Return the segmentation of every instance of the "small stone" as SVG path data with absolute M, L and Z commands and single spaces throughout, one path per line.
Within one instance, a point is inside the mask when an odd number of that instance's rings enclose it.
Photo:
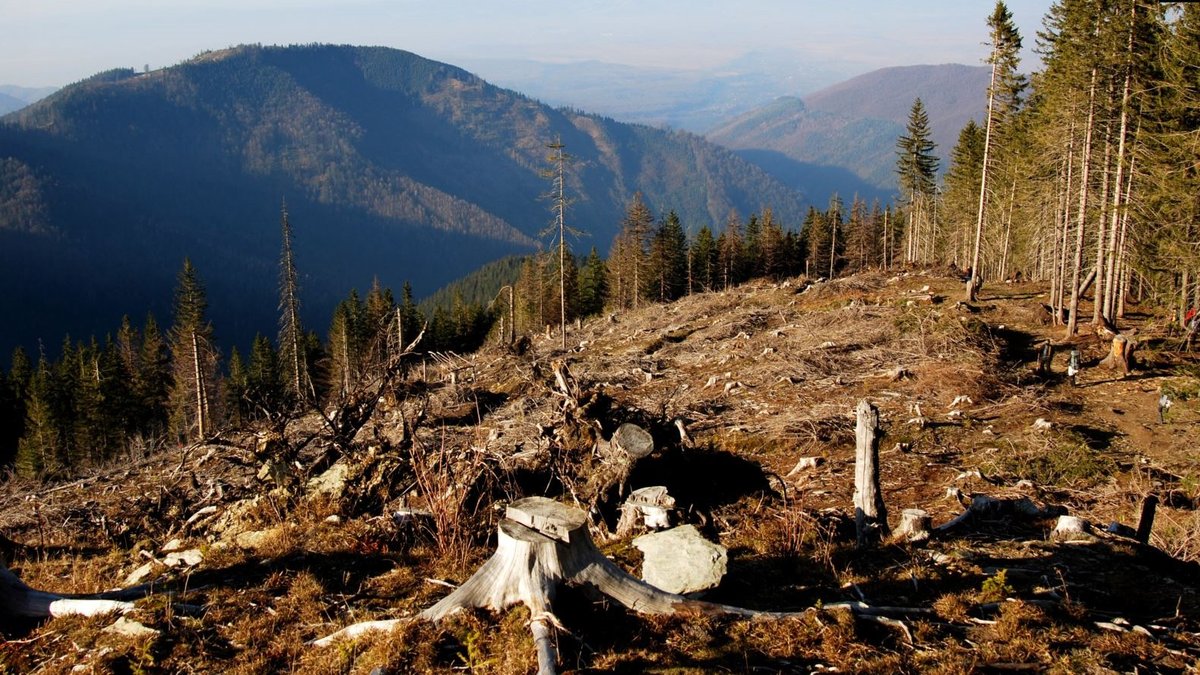
M 159 635 L 161 631 L 151 628 L 122 616 L 113 624 L 103 629 L 103 632 L 121 635 L 133 638 L 154 637 Z
M 182 550 L 183 546 L 182 540 L 178 538 L 174 538 L 163 545 L 160 549 L 160 553 L 166 554 Z
M 193 567 L 199 565 L 203 560 L 203 553 L 198 549 L 190 549 L 188 550 L 172 553 L 166 556 L 163 561 L 168 567 L 176 567 L 182 565 L 189 567 Z

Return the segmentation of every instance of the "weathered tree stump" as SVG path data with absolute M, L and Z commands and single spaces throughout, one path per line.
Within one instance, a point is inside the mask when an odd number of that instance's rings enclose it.
M 641 529 L 654 530 L 670 527 L 669 511 L 675 507 L 675 499 L 668 494 L 666 486 L 651 486 L 634 490 L 621 507 L 621 513 L 616 530 L 617 537 L 624 537 Z
M 1075 516 L 1065 515 L 1059 517 L 1055 527 L 1051 534 L 1051 539 L 1055 541 L 1088 541 L 1094 539 L 1089 523 L 1083 519 Z
M 637 579 L 618 567 L 596 549 L 588 533 L 586 515 L 581 511 L 542 497 L 530 497 L 510 504 L 500 525 L 496 551 L 463 585 L 419 615 L 420 619 L 436 621 L 462 609 L 477 608 L 499 611 L 523 603 L 531 613 L 530 625 L 538 655 L 539 673 L 554 673 L 557 654 L 553 639 L 553 629 L 559 624 L 550 607 L 557 589 L 562 583 L 588 587 L 638 612 L 657 614 L 675 612 L 678 606 L 696 603 L 682 596 L 662 591 Z M 397 619 L 356 624 L 315 642 L 319 646 L 374 630 L 389 630 L 397 624 Z
M 1051 373 L 1051 364 L 1053 356 L 1053 347 L 1051 342 L 1047 340 L 1042 343 L 1037 358 L 1036 373 L 1041 377 L 1048 377 Z
M 855 480 L 854 502 L 858 545 L 864 546 L 885 536 L 888 530 L 886 511 L 881 492 L 878 466 L 879 414 L 877 409 L 863 398 L 857 405 Z
M 552 631 L 560 625 L 551 608 L 557 588 L 563 584 L 578 586 L 605 596 L 641 614 L 667 614 L 687 612 L 706 614 L 729 614 L 755 619 L 777 619 L 799 616 L 805 612 L 767 612 L 696 600 L 658 589 L 630 575 L 598 551 L 589 535 L 584 512 L 542 497 L 531 497 L 513 502 L 500 525 L 496 552 L 462 586 L 416 617 L 434 622 L 462 609 L 480 608 L 498 611 L 523 603 L 531 611 L 530 627 L 538 654 L 539 675 L 554 673 L 557 657 Z M 901 622 L 884 615 L 891 614 L 927 615 L 930 611 L 918 608 L 871 607 L 859 602 L 827 603 L 826 608 L 844 608 L 865 619 L 908 631 Z M 407 618 L 357 623 L 310 643 L 322 647 L 372 631 L 391 630 Z M 535 523 L 546 532 L 531 528 L 521 523 Z
M 931 524 L 931 517 L 929 513 L 921 509 L 906 509 L 902 511 L 899 525 L 893 532 L 893 536 L 898 539 L 903 539 L 910 542 L 916 542 L 928 540 L 930 536 Z

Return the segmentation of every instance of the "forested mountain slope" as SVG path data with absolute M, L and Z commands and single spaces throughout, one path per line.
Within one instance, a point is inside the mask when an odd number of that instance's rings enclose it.
M 616 123 L 608 119 L 549 107 L 510 91 L 499 89 L 460 69 L 398 50 L 336 46 L 272 47 L 246 46 L 201 55 L 175 67 L 144 73 L 123 69 L 99 74 L 7 117 L 0 126 L 0 288 L 0 311 L 9 326 L 0 337 L 0 351 L 39 340 L 54 345 L 69 331 L 77 335 L 110 330 L 123 314 L 165 313 L 175 273 L 188 255 L 207 283 L 218 337 L 244 342 L 256 331 L 273 332 L 280 207 L 286 201 L 294 231 L 308 324 L 320 326 L 349 287 L 367 288 L 374 277 L 393 288 L 410 279 L 419 296 L 501 255 L 531 250 L 550 216 L 542 195 L 545 144 L 560 138 L 575 161 L 570 170 L 571 222 L 605 248 L 633 194 L 639 190 L 657 210 L 675 209 L 690 227 L 722 222 L 731 208 L 746 214 L 771 205 L 779 217 L 796 224 L 801 217 L 798 196 L 753 166 L 696 136 Z
M 730 147 L 788 182 L 788 174 L 779 172 L 786 160 L 809 167 L 838 168 L 848 173 L 830 186 L 844 194 L 854 191 L 891 190 L 895 187 L 895 140 L 904 133 L 905 123 L 914 99 L 920 96 L 929 112 L 937 154 L 945 158 L 966 121 L 982 118 L 990 69 L 986 67 L 947 64 L 932 66 L 906 66 L 876 70 L 801 98 L 785 97 L 729 121 L 710 131 L 707 138 Z M 821 172 L 810 171 L 798 174 L 821 180 Z M 808 195 L 820 202 L 823 195 Z

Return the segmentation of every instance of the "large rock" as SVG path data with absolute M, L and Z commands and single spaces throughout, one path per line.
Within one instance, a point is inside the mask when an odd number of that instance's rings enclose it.
M 726 571 L 727 557 L 726 549 L 703 538 L 693 525 L 685 525 L 661 532 L 639 536 L 632 544 L 644 553 L 642 579 L 648 583 L 667 592 L 683 594 L 707 590 L 718 586 Z

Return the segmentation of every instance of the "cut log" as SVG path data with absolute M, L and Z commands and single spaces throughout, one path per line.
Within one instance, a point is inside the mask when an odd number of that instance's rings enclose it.
M 885 536 L 888 530 L 886 511 L 881 492 L 878 466 L 879 414 L 877 409 L 864 398 L 857 405 L 855 480 L 854 502 L 858 545 L 864 546 Z

